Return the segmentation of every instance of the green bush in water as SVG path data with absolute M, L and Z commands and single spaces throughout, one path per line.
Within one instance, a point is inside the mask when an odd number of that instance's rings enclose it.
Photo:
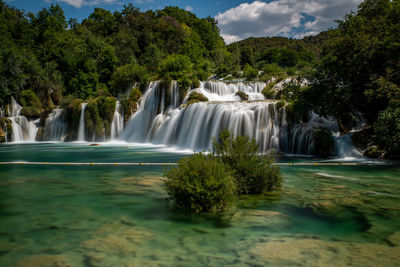
M 221 159 L 226 164 L 230 166 L 234 172 L 234 176 L 236 180 L 239 194 L 259 194 L 281 188 L 282 180 L 279 167 L 273 164 L 275 159 L 268 155 L 260 155 L 258 145 L 255 140 L 245 136 L 238 136 L 235 139 L 227 129 L 220 134 L 218 141 L 213 139 L 213 154 Z
M 223 163 L 220 159 L 212 155 L 207 155 L 200 153 L 196 153 L 190 156 L 180 159 L 177 166 L 170 169 L 164 175 L 167 179 L 165 183 L 165 187 L 168 195 L 174 202 L 177 207 L 193 213 L 208 212 L 220 212 L 230 207 L 235 199 L 236 195 L 236 186 L 233 174 L 229 167 Z

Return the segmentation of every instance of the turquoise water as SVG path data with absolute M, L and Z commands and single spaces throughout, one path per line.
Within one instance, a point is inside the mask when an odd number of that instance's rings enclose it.
M 394 163 L 388 163 L 363 166 L 285 166 L 281 168 L 285 180 L 283 190 L 262 196 L 252 196 L 239 199 L 233 209 L 221 215 L 194 216 L 175 210 L 172 204 L 167 202 L 162 185 L 162 176 L 165 167 L 145 166 L 28 166 L 0 165 L 0 266 L 204 266 L 291 266 L 351 265 L 360 266 L 396 266 L 400 259 L 400 166 Z M 78 144 L 9 144 L 0 146 L 0 161 L 96 162 L 175 162 L 185 154 L 166 152 L 162 149 L 119 145 L 107 146 L 93 146 Z M 315 159 L 299 158 L 280 158 L 279 161 L 309 161 Z

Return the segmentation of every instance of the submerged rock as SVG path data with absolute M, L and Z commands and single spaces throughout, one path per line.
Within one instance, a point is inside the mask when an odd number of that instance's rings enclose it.
M 59 255 L 48 255 L 44 254 L 42 255 L 36 255 L 27 257 L 22 259 L 17 262 L 15 266 L 18 267 L 69 267 L 75 266 L 68 263 L 68 262 L 63 256 Z
M 383 245 L 368 243 L 334 242 L 314 239 L 279 238 L 262 240 L 264 242 L 259 242 L 250 249 L 250 257 L 254 256 L 259 258 L 260 262 L 268 262 L 268 265 L 277 266 L 372 266 L 397 266 L 400 259 L 400 247 L 391 247 Z
M 394 246 L 400 246 L 400 232 L 396 232 L 388 237 L 388 241 Z

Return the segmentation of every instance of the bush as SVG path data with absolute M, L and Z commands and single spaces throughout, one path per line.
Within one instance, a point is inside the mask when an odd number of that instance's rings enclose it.
M 281 68 L 282 67 L 280 67 L 275 63 L 271 63 L 273 64 L 268 64 L 264 66 L 263 70 L 265 74 L 269 74 L 275 76 L 276 76 L 283 72 Z
M 230 207 L 235 199 L 236 193 L 236 186 L 232 171 L 219 159 L 211 155 L 205 155 L 201 153 L 197 153 L 185 158 L 179 159 L 177 167 L 173 167 L 164 174 L 167 179 L 165 183 L 166 190 L 171 200 L 175 202 L 176 206 L 190 212 L 198 213 L 203 212 L 220 212 Z
M 123 66 L 118 67 L 114 72 L 112 76 L 111 82 L 112 88 L 112 94 L 116 96 L 119 93 L 123 92 L 127 90 L 136 83 L 140 84 L 142 90 L 147 83 L 149 78 L 148 72 L 146 67 L 139 65 L 132 64 L 128 64 Z
M 25 116 L 29 118 L 38 118 L 43 110 L 42 105 L 38 97 L 33 90 L 24 90 L 19 93 L 19 95 L 18 100 L 22 106 L 21 115 Z
M 141 91 L 137 88 L 133 88 L 129 95 L 129 99 L 135 102 L 138 102 L 139 100 L 142 96 L 142 95 Z
M 242 99 L 240 100 L 247 101 L 249 96 L 245 93 L 241 91 L 237 91 L 235 95 L 240 97 Z
M 250 81 L 256 79 L 258 76 L 258 71 L 249 65 L 247 63 L 246 66 L 245 66 L 243 71 L 244 75 L 246 78 L 246 79 Z
M 390 107 L 385 110 L 380 112 L 374 124 L 374 131 L 375 133 L 373 137 L 375 142 L 381 148 L 389 152 L 389 157 L 396 158 L 400 158 L 400 107 Z
M 189 105 L 194 103 L 208 101 L 208 98 L 203 95 L 203 94 L 196 92 L 191 92 L 189 96 L 187 104 L 189 104 Z
M 228 130 L 224 130 L 219 137 L 219 141 L 215 140 L 213 142 L 213 154 L 221 159 L 224 163 L 228 165 L 233 169 L 239 194 L 259 194 L 281 188 L 282 178 L 279 167 L 273 164 L 274 160 L 271 156 L 265 155 L 259 155 L 259 149 L 257 144 L 254 139 L 250 140 L 250 138 L 246 136 L 239 136 L 234 138 Z

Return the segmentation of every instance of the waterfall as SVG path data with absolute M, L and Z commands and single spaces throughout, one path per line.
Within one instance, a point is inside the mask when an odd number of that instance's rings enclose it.
M 115 140 L 119 135 L 122 131 L 124 127 L 124 124 L 122 106 L 120 102 L 118 100 L 116 103 L 116 106 L 113 118 L 111 125 L 111 140 Z
M 79 124 L 78 133 L 78 141 L 85 141 L 85 121 L 84 114 L 87 103 L 82 103 L 81 106 L 81 111 Z
M 266 100 L 262 92 L 262 91 L 266 84 L 261 82 L 249 83 L 243 83 L 243 82 L 227 84 L 217 81 L 208 81 L 200 83 L 200 88 L 193 90 L 202 94 L 207 97 L 211 101 L 239 101 L 242 99 L 235 94 L 239 91 L 246 93 L 249 97 L 249 101 L 260 100 Z
M 180 104 L 180 96 L 178 84 L 176 81 L 172 81 L 172 83 L 170 89 L 170 102 L 169 107 L 173 109 L 178 107 Z
M 63 109 L 54 109 L 50 115 L 48 117 L 45 122 L 44 133 L 44 140 L 49 141 L 64 141 L 67 129 L 67 124 L 65 123 L 64 114 L 65 114 Z
M 12 141 L 18 142 L 23 141 L 28 141 L 32 142 L 35 141 L 36 135 L 38 130 L 38 126 L 40 119 L 29 121 L 25 116 L 21 116 L 20 114 L 22 107 L 16 102 L 14 98 L 12 98 L 12 107 L 11 112 L 8 113 L 12 116 L 7 118 L 11 121 L 12 127 Z
M 255 139 L 260 144 L 262 152 L 272 149 L 290 153 L 313 154 L 313 130 L 311 125 L 293 124 L 289 127 L 286 117 L 286 112 L 284 108 L 279 108 L 276 101 L 232 101 L 231 95 L 240 90 L 251 94 L 259 94 L 265 84 L 261 83 L 245 84 L 241 83 L 228 85 L 218 82 L 206 82 L 201 84 L 197 91 L 201 90 L 221 100 L 217 103 L 213 102 L 204 102 L 168 109 L 163 114 L 163 109 L 159 110 L 159 102 L 163 99 L 161 89 L 157 83 L 151 83 L 140 104 L 138 112 L 134 114 L 119 138 L 129 142 L 149 142 L 199 150 L 211 148 L 212 137 L 219 137 L 220 132 L 226 128 L 232 132 L 234 136 L 245 135 Z M 171 99 L 175 98 L 179 90 L 171 89 Z

